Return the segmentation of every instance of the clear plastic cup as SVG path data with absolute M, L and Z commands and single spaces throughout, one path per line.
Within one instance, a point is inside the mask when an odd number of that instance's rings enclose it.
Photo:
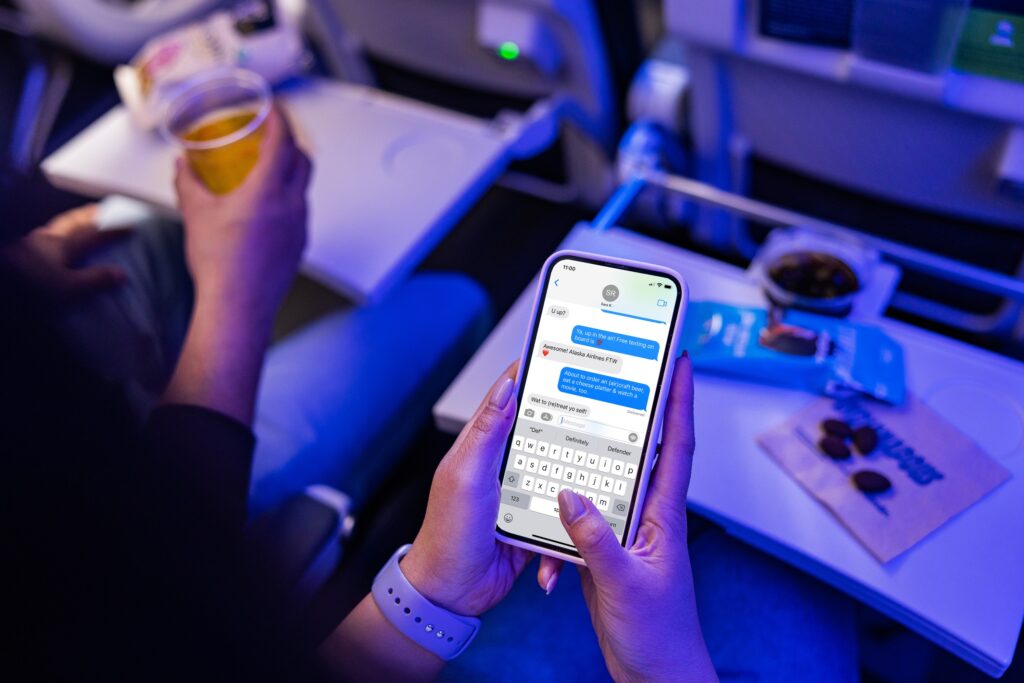
M 258 162 L 265 123 L 272 105 L 272 95 L 268 83 L 257 74 L 239 69 L 225 69 L 204 73 L 190 80 L 168 105 L 164 115 L 163 130 L 166 137 L 182 148 L 191 167 L 197 176 L 210 191 L 217 194 L 226 194 L 240 186 Z

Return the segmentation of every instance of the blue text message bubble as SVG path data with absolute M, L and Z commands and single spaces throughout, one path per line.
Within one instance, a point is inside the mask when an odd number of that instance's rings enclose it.
M 660 346 L 658 342 L 604 330 L 578 325 L 573 328 L 572 335 L 572 341 L 577 344 L 599 348 L 607 351 L 621 353 L 646 359 L 657 360 Z
M 558 387 L 561 392 L 640 410 L 646 409 L 650 390 L 648 386 L 627 380 L 566 367 L 560 373 Z

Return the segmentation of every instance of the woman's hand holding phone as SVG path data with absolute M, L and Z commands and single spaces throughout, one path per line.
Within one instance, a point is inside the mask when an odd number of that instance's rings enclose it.
M 498 474 L 506 441 L 517 411 L 515 385 L 518 362 L 505 370 L 440 464 L 433 479 L 426 516 L 410 550 L 400 563 L 403 575 L 421 595 L 437 605 L 460 615 L 478 616 L 504 599 L 534 553 L 499 542 L 494 534 L 494 522 L 499 506 L 500 492 Z M 319 648 L 325 665 L 343 680 L 431 681 L 437 676 L 444 662 L 406 637 L 388 623 L 371 596 L 367 595 Z
M 433 481 L 424 522 L 408 554 L 401 563 L 402 572 L 420 593 L 436 604 L 459 614 L 477 616 L 490 609 L 504 598 L 534 554 L 498 541 L 494 532 L 494 522 L 499 510 L 500 489 L 498 477 L 505 445 L 517 411 L 514 382 L 518 368 L 516 362 L 501 376 L 437 469 Z
M 652 477 L 635 542 L 629 550 L 623 548 L 605 519 L 590 501 L 567 489 L 559 495 L 561 521 L 587 565 L 579 568 L 586 602 L 609 670 L 616 681 L 714 681 L 718 680 L 704 642 L 698 618 L 687 544 L 686 498 L 694 449 L 692 365 L 686 354 L 676 364 L 664 422 L 664 436 L 659 460 Z M 539 585 L 550 592 L 564 563 L 544 555 L 538 574 Z
M 609 671 L 617 681 L 717 680 L 700 631 L 686 541 L 685 501 L 693 452 L 692 371 L 688 357 L 677 362 L 668 401 L 661 463 L 655 470 L 635 545 L 628 551 L 622 548 L 602 515 L 584 498 L 562 502 L 564 524 L 589 566 L 580 569 L 585 596 Z M 514 382 L 519 364 L 514 364 L 501 376 L 436 471 L 423 524 L 401 567 L 407 579 L 427 600 L 459 614 L 476 616 L 496 606 L 507 594 L 535 553 L 500 542 L 493 531 L 500 498 L 498 476 L 505 445 L 517 411 Z M 368 595 L 320 649 L 329 667 L 356 679 L 370 675 L 398 680 L 429 680 L 437 674 L 442 663 L 389 627 Z M 543 555 L 538 579 L 544 589 L 552 589 L 563 562 Z M 348 656 L 360 650 L 362 658 Z

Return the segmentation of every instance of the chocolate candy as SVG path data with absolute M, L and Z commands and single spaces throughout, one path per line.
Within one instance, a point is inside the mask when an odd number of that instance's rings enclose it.
M 853 430 L 852 439 L 854 444 L 858 452 L 865 456 L 873 452 L 877 445 L 878 441 L 877 432 L 872 428 L 867 426 L 863 426 Z
M 835 460 L 841 460 L 849 458 L 851 454 L 850 450 L 843 439 L 834 435 L 827 435 L 820 440 L 818 444 L 820 449 L 827 455 Z
M 852 474 L 852 481 L 856 488 L 866 494 L 878 494 L 887 491 L 891 488 L 891 483 L 887 477 L 873 470 L 862 470 Z
M 836 436 L 842 439 L 847 439 L 852 437 L 853 431 L 849 425 L 845 422 L 837 419 L 826 419 L 821 424 L 822 429 L 828 434 Z

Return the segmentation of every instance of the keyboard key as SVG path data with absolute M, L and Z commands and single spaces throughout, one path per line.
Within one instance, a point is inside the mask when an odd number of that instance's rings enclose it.
M 624 517 L 627 513 L 629 509 L 629 502 L 625 500 L 621 499 L 617 499 L 613 501 L 611 508 L 612 514 L 619 515 Z
M 581 488 L 573 488 L 573 490 L 576 494 L 581 495 L 581 496 L 585 494 L 585 490 Z
M 573 449 L 566 448 L 562 448 L 561 458 L 561 462 L 566 463 L 570 463 L 573 461 L 573 457 L 574 453 Z
M 513 468 L 519 470 L 524 470 L 526 466 L 526 459 L 524 455 L 520 453 L 514 454 L 513 463 Z
M 528 508 L 531 496 L 520 492 L 506 490 L 502 494 L 502 498 L 501 502 L 505 504 L 520 508 Z
M 527 438 L 526 440 L 524 449 L 526 453 L 530 453 L 530 454 L 534 453 L 537 445 L 537 441 L 531 438 Z
M 534 485 L 535 481 L 533 476 L 529 475 L 525 475 L 522 480 L 522 488 L 527 491 L 531 491 L 534 489 Z
M 598 496 L 596 504 L 599 510 L 604 511 L 608 511 L 610 504 L 610 499 L 604 495 Z
M 586 470 L 582 469 L 578 469 L 576 473 L 576 477 L 575 482 L 579 485 L 584 487 L 587 483 L 587 474 Z
M 606 473 L 610 472 L 612 461 L 610 457 L 604 457 L 600 459 L 599 469 L 601 472 Z
M 529 502 L 529 509 L 532 511 L 551 516 L 558 517 L 558 509 L 557 502 L 549 499 L 533 497 Z
M 565 470 L 563 479 L 567 482 L 571 483 L 575 482 L 576 476 L 576 470 L 570 467 L 566 467 Z
M 615 481 L 613 492 L 618 496 L 625 496 L 626 492 L 627 485 L 625 480 L 620 479 Z
M 597 469 L 599 462 L 599 458 L 596 454 L 590 453 L 592 454 L 588 454 L 586 461 L 586 466 L 590 469 Z
M 603 477 L 601 485 L 601 490 L 604 492 L 609 493 L 613 490 L 614 482 L 613 478 L 607 477 Z
M 538 467 L 537 473 L 546 476 L 550 475 L 550 463 L 547 461 L 540 461 Z
M 550 445 L 548 454 L 551 459 L 556 460 L 560 459 L 561 453 L 561 447 L 557 445 Z
M 585 497 L 591 501 L 591 502 L 596 504 L 597 495 L 595 492 L 591 491 L 587 491 L 585 495 Z
M 522 450 L 524 445 L 525 440 L 522 435 L 514 435 L 512 443 L 512 448 L 516 450 Z
M 557 497 L 558 493 L 560 489 L 559 483 L 554 481 L 550 481 L 546 491 L 546 495 L 553 497 Z
M 625 463 L 620 460 L 615 460 L 612 464 L 611 472 L 617 476 L 623 476 L 625 469 Z
M 539 456 L 547 456 L 549 444 L 546 442 L 537 442 L 536 453 Z
M 546 492 L 548 482 L 543 479 L 537 478 L 535 481 L 534 490 L 536 493 L 543 494 Z
M 537 473 L 539 461 L 537 458 L 528 458 L 527 464 L 526 471 L 530 473 Z
M 630 463 L 626 463 L 626 470 L 625 474 L 627 478 L 631 479 L 635 479 L 637 474 L 637 465 Z
M 580 467 L 585 466 L 586 456 L 586 452 L 581 450 L 575 451 L 573 463 L 575 466 Z
M 522 475 L 514 472 L 507 472 L 505 479 L 505 484 L 510 487 L 516 487 L 519 485 L 520 481 Z
M 601 478 L 598 473 L 594 472 L 589 474 L 589 477 L 587 483 L 588 488 L 596 489 L 600 487 L 601 482 Z
M 624 524 L 623 520 L 610 517 L 605 517 L 612 529 L 616 534 L 620 536 L 624 530 Z
M 552 464 L 550 475 L 555 479 L 562 479 L 563 472 L 564 468 L 561 464 Z

